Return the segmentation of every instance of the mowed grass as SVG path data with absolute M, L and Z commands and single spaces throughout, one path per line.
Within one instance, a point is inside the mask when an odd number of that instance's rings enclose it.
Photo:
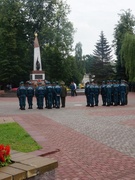
M 9 145 L 10 145 L 11 149 L 14 150 L 22 152 L 31 152 L 36 150 L 41 149 L 41 146 L 38 145 L 34 139 L 32 139 L 32 137 L 18 124 L 14 122 L 12 123 L 8 123 L 0 124 L 0 144 Z

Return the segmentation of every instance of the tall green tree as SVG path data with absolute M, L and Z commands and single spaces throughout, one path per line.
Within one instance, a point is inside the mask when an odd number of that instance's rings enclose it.
M 80 42 L 76 44 L 75 49 L 75 57 L 77 61 L 82 61 L 82 46 L 81 42 Z
M 0 66 L 2 67 L 0 70 L 0 81 L 6 83 L 10 82 L 17 85 L 20 80 L 28 80 L 30 72 L 33 67 L 33 54 L 34 48 L 33 44 L 34 40 L 34 32 L 37 31 L 41 50 L 41 57 L 43 64 L 43 69 L 47 73 L 47 77 L 52 80 L 57 78 L 57 80 L 61 79 L 62 75 L 65 71 L 62 70 L 67 67 L 64 65 L 67 64 L 68 58 L 72 49 L 73 37 L 74 29 L 72 23 L 68 20 L 67 16 L 70 12 L 70 8 L 66 3 L 61 0 L 56 1 L 44 0 L 35 0 L 31 1 L 27 0 L 20 0 L 16 1 L 12 0 L 1 0 L 0 5 L 0 37 L 1 43 L 0 45 L 2 50 L 0 53 Z
M 81 80 L 82 80 L 85 73 L 85 70 L 83 58 L 82 52 L 83 54 L 82 46 L 81 42 L 78 42 L 75 47 L 75 60 L 77 65 L 78 71 L 79 75 L 80 73 Z M 79 83 L 78 81 L 77 83 Z
M 28 59 L 26 61 L 26 56 L 28 47 L 27 40 L 26 36 L 24 32 L 25 24 L 25 16 L 23 11 L 22 10 L 23 5 L 19 0 L 19 2 L 11 0 L 0 1 L 0 42 L 1 40 L 0 47 L 1 51 L 0 52 L 0 81 L 4 83 L 5 84 L 10 82 L 11 83 L 16 83 L 17 79 L 23 80 L 21 79 L 25 80 L 28 75 L 29 63 L 27 63 Z M 27 64 L 28 66 L 25 65 Z
M 74 29 L 72 23 L 68 20 L 67 16 L 70 12 L 70 8 L 69 7 L 66 3 L 61 0 L 56 1 L 56 0 L 52 1 L 46 0 L 38 0 L 34 1 L 24 0 L 25 2 L 25 7 L 29 26 L 31 26 L 31 31 L 33 34 L 35 30 L 40 35 L 38 36 L 41 48 L 41 55 L 43 66 L 43 70 L 45 70 L 46 74 L 46 78 L 53 81 L 57 79 L 58 80 L 60 79 L 62 74 L 63 74 L 63 69 L 67 67 L 65 66 L 64 65 L 65 61 L 72 49 L 73 37 Z M 31 36 L 30 39 L 32 39 Z
M 108 79 L 113 78 L 114 72 L 113 67 L 111 63 L 112 58 L 113 58 L 112 54 L 112 50 L 111 47 L 108 42 L 104 35 L 103 31 L 101 31 L 101 33 L 99 37 L 100 37 L 98 41 L 95 46 L 96 49 L 93 52 L 93 56 L 91 66 L 92 66 L 91 71 L 91 73 L 95 75 L 95 79 L 98 81 L 102 81 L 104 79 Z
M 135 19 L 129 8 L 128 10 L 124 11 L 123 9 L 121 14 L 118 14 L 120 19 L 119 20 L 114 29 L 114 39 L 113 43 L 115 48 L 115 53 L 117 58 L 116 65 L 116 78 L 119 79 L 124 79 L 128 80 L 128 73 L 126 73 L 125 65 L 125 61 L 123 55 L 121 54 L 121 50 L 125 34 L 128 33 L 134 34 L 133 33 L 133 32 L 135 24 Z
M 98 41 L 95 46 L 96 49 L 93 51 L 93 55 L 99 58 L 102 62 L 103 65 L 105 63 L 103 62 L 108 62 L 112 60 L 112 50 L 107 40 L 104 35 L 103 31 L 101 31 L 101 33 L 99 37 L 100 37 Z
M 123 57 L 126 70 L 127 74 L 128 72 L 129 77 L 129 81 L 134 82 L 135 82 L 135 34 L 132 34 L 126 33 L 123 40 L 121 51 L 121 57 Z

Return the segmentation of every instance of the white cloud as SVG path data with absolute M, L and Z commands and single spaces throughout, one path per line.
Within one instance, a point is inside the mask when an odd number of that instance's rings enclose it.
M 67 0 L 67 4 L 70 5 L 71 12 L 68 17 L 69 17 L 69 20 L 73 23 L 74 27 L 78 31 L 75 33 L 74 40 L 74 47 L 76 43 L 81 42 L 82 44 L 83 52 L 84 56 L 86 54 L 91 54 L 95 48 L 94 46 L 99 38 L 101 31 L 103 31 L 105 36 L 107 39 L 110 45 L 112 44 L 114 30 L 115 26 L 118 22 L 119 18 L 118 14 L 120 14 L 122 9 L 126 11 L 127 9 L 131 9 L 132 10 L 131 14 L 135 15 L 135 0 L 130 0 L 126 1 L 122 0 L 112 0 L 114 1 L 106 0 Z

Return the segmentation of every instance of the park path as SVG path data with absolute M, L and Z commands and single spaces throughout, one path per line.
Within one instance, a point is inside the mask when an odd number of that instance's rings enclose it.
M 86 107 L 85 96 L 67 97 L 66 108 L 54 109 L 49 110 L 47 109 L 40 110 L 36 109 L 36 102 L 34 102 L 34 109 L 22 111 L 18 108 L 18 98 L 0 98 L 0 119 L 4 119 L 16 121 L 44 148 L 40 150 L 32 153 L 56 159 L 59 165 L 56 171 L 56 180 L 135 180 L 135 93 L 129 93 L 129 101 L 127 106 L 117 106 L 103 107 L 100 99 L 99 106 L 94 108 Z

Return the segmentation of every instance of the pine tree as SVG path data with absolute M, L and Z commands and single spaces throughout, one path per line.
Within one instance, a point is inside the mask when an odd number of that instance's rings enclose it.
M 107 40 L 104 35 L 103 31 L 101 31 L 100 38 L 96 44 L 95 47 L 97 48 L 93 51 L 94 53 L 92 54 L 100 59 L 98 60 L 101 60 L 104 64 L 104 62 L 108 62 L 112 60 L 112 56 L 111 53 L 112 51 L 110 46 Z
M 104 35 L 103 31 L 101 31 L 100 38 L 96 44 L 95 46 L 96 48 L 93 52 L 93 58 L 91 66 L 91 72 L 94 76 L 95 74 L 95 80 L 99 81 L 100 83 L 103 80 L 112 79 L 114 75 L 114 70 L 112 65 L 111 62 L 113 56 L 111 54 L 112 51 L 110 46 L 107 40 Z

